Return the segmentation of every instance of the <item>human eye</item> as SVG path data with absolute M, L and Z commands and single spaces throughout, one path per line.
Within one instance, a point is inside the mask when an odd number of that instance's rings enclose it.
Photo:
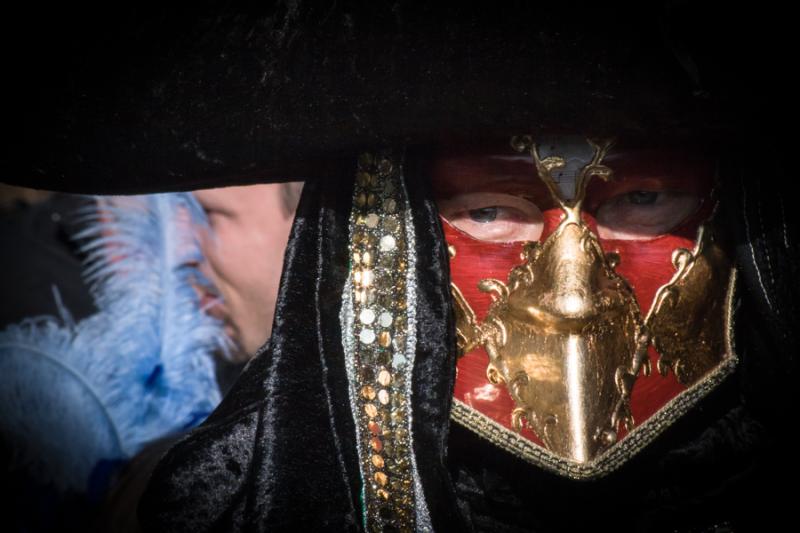
M 673 230 L 697 210 L 700 203 L 700 197 L 695 193 L 676 190 L 655 190 L 643 189 L 624 192 L 604 201 L 597 210 L 596 216 L 599 236 L 606 239 L 633 240 L 641 240 L 650 239 Z
M 538 207 L 531 202 L 516 195 L 497 193 L 469 193 L 438 201 L 440 214 L 453 226 L 479 240 L 493 242 L 534 241 L 540 238 L 542 230 L 542 214 Z
M 209 224 L 213 226 L 219 223 L 226 216 L 224 212 L 213 208 L 203 207 L 203 211 Z
M 230 202 L 226 199 L 225 195 L 218 192 L 218 190 L 212 189 L 210 190 L 195 191 L 194 195 L 202 211 L 209 226 L 217 232 L 222 226 L 232 219 L 234 213 L 229 209 Z

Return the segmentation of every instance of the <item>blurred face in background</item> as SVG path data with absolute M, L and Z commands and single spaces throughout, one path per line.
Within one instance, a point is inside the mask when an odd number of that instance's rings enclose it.
M 210 230 L 201 236 L 201 246 L 205 259 L 200 268 L 215 287 L 202 287 L 202 304 L 208 313 L 224 321 L 226 332 L 236 344 L 239 352 L 232 355 L 235 360 L 242 361 L 251 357 L 270 337 L 284 254 L 302 183 L 262 184 L 195 191 L 194 194 L 206 212 L 210 223 Z

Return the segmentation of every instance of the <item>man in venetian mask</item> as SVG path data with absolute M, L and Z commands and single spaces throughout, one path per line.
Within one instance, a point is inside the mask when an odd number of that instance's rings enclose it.
M 745 133 L 766 114 L 737 68 L 744 57 L 758 57 L 765 72 L 774 72 L 744 31 L 706 39 L 708 26 L 727 31 L 713 11 L 677 6 L 624 10 L 517 5 L 502 9 L 362 5 L 322 9 L 300 4 L 252 18 L 202 15 L 179 23 L 183 31 L 153 68 L 136 62 L 122 76 L 154 75 L 150 93 L 121 97 L 135 118 L 176 116 L 133 144 L 122 141 L 84 165 L 84 186 L 99 185 L 97 168 L 115 168 L 123 176 L 173 176 L 163 187 L 307 178 L 286 255 L 272 337 L 207 422 L 165 454 L 139 507 L 142 524 L 152 531 L 262 530 L 545 531 L 614 527 L 621 530 L 721 530 L 767 524 L 785 511 L 785 496 L 773 487 L 790 470 L 776 406 L 786 404 L 793 368 L 795 270 L 793 214 L 757 176 L 780 174 L 778 151 L 763 123 L 756 138 Z M 72 145 L 62 143 L 39 159 L 44 181 L 66 164 L 56 157 Z M 97 132 L 71 124 L 90 148 Z M 116 109 L 120 101 L 98 97 L 96 110 Z
M 506 448 L 572 477 L 595 476 L 605 463 L 632 452 L 631 446 L 613 446 L 635 427 L 640 427 L 637 447 L 654 434 L 644 422 L 654 416 L 662 423 L 688 408 L 703 382 L 708 386 L 732 371 L 735 357 L 729 332 L 734 273 L 720 224 L 714 224 L 718 198 L 714 161 L 705 155 L 684 150 L 626 149 L 607 141 L 564 137 L 548 139 L 515 138 L 519 156 L 498 148 L 482 154 L 480 149 L 445 151 L 434 160 L 430 169 L 449 250 L 460 354 L 455 392 L 454 414 L 482 434 L 503 434 Z M 664 407 L 681 394 L 683 401 Z

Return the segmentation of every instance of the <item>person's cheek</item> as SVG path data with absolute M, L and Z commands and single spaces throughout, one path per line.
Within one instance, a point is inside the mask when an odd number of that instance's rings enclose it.
M 237 231 L 232 231 L 231 224 L 218 224 L 214 229 L 214 233 L 211 238 L 208 248 L 207 258 L 214 271 L 217 278 L 226 284 L 230 284 L 231 274 L 231 266 L 235 264 L 235 258 L 230 256 L 237 250 Z
M 229 230 L 229 226 L 217 230 L 210 240 L 204 252 L 207 266 L 210 272 L 209 280 L 215 287 L 221 299 L 221 307 L 227 319 L 234 321 L 238 312 L 240 298 L 238 292 L 236 276 L 236 268 L 238 261 L 235 252 L 239 246 L 237 233 Z
M 199 271 L 206 279 L 208 283 L 216 286 L 215 275 L 211 259 L 213 258 L 214 252 L 214 243 L 210 228 L 202 228 L 198 234 L 198 241 L 202 258 L 201 259 L 199 265 Z

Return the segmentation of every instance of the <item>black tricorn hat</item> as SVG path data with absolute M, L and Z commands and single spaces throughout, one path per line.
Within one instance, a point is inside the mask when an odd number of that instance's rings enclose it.
M 767 28 L 741 14 L 721 10 L 717 4 L 684 2 L 593 5 L 560 1 L 556 7 L 526 0 L 472 7 L 460 2 L 456 7 L 417 2 L 267 2 L 246 13 L 204 2 L 188 11 L 173 7 L 157 11 L 83 8 L 71 5 L 60 12 L 9 15 L 19 30 L 4 47 L 12 57 L 6 68 L 11 141 L 0 168 L 0 181 L 71 192 L 136 193 L 199 188 L 229 184 L 331 176 L 331 167 L 364 147 L 431 143 L 444 138 L 467 138 L 547 131 L 678 142 L 718 142 L 736 137 L 762 110 L 753 65 L 763 72 L 776 72 L 780 54 L 766 54 L 775 44 L 763 40 Z

